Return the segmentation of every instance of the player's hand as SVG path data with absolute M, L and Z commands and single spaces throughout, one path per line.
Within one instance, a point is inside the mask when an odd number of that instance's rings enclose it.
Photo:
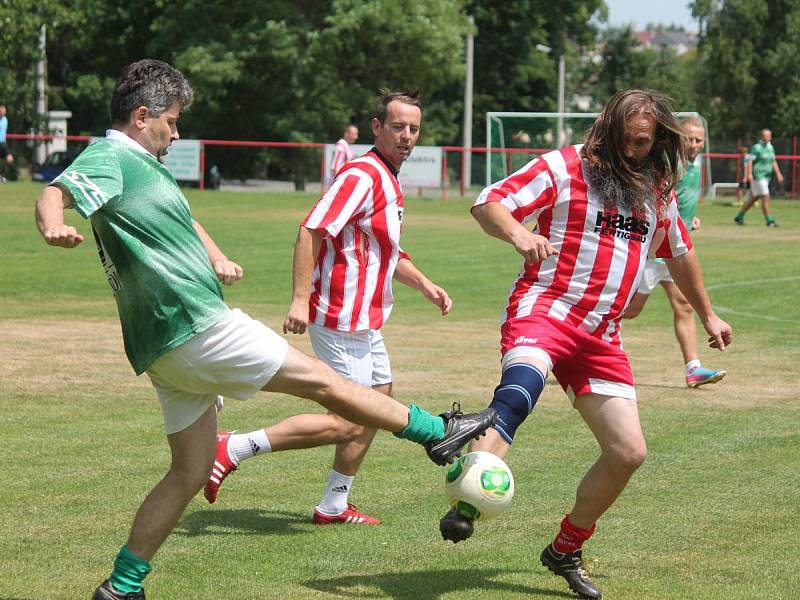
M 78 233 L 75 227 L 66 225 L 59 226 L 46 229 L 42 234 L 45 241 L 48 245 L 67 248 L 73 248 L 84 241 L 84 237 Z
M 221 283 L 228 285 L 232 285 L 243 277 L 244 272 L 242 267 L 236 263 L 227 259 L 220 259 L 213 262 L 212 264 L 214 271 Z
M 696 230 L 700 229 L 701 223 L 699 217 L 695 216 L 692 221 L 691 226 L 691 230 Z
M 452 308 L 453 304 L 452 300 L 444 289 L 432 283 L 429 286 L 422 289 L 423 295 L 433 303 L 440 308 L 442 317 L 448 314 Z
M 285 334 L 290 332 L 296 334 L 304 334 L 307 328 L 309 311 L 308 304 L 308 300 L 298 299 L 294 299 L 291 303 L 283 324 L 283 333 Z
M 732 342 L 732 329 L 730 325 L 715 315 L 711 315 L 713 316 L 706 322 L 703 325 L 709 335 L 708 339 L 709 347 L 718 349 L 724 351 Z
M 517 252 L 522 255 L 526 262 L 534 263 L 546 260 L 550 256 L 557 254 L 555 248 L 550 244 L 548 239 L 543 236 L 530 232 L 526 232 L 526 235 L 520 241 L 515 241 L 514 246 Z
M 781 183 L 784 181 L 784 176 L 780 173 L 779 172 L 776 176 L 778 182 Z

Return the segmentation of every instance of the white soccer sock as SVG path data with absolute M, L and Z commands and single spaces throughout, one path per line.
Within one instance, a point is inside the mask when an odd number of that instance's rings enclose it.
M 335 470 L 331 470 L 329 478 L 324 495 L 317 509 L 320 512 L 327 515 L 336 515 L 340 514 L 347 509 L 348 497 L 355 476 L 349 476 L 339 473 Z
M 271 446 L 267 437 L 266 432 L 262 429 L 244 434 L 232 434 L 229 439 L 228 446 L 228 452 L 231 459 L 238 463 L 247 458 L 264 453 L 271 452 Z
M 701 367 L 701 363 L 699 359 L 694 359 L 685 364 L 685 369 L 686 375 L 689 375 L 697 368 Z

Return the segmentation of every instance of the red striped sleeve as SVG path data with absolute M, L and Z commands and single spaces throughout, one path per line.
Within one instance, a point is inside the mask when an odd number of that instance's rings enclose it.
M 510 210 L 517 221 L 523 222 L 527 216 L 554 203 L 557 193 L 554 178 L 545 159 L 540 158 L 533 161 L 511 176 L 485 190 L 476 202 L 476 205 L 492 202 L 501 202 Z M 534 185 L 538 179 L 540 185 Z
M 668 216 L 658 223 L 657 228 L 663 228 L 665 235 L 655 253 L 656 257 L 661 258 L 673 258 L 681 255 L 691 250 L 693 245 L 690 235 L 685 225 L 679 215 L 676 197 L 673 192 L 673 195 L 668 206 Z
M 333 188 L 318 201 L 301 224 L 312 229 L 321 229 L 326 231 L 329 235 L 334 236 L 338 234 L 344 224 L 349 221 L 362 205 L 369 195 L 369 190 L 363 192 L 357 201 L 353 201 L 354 196 L 357 192 L 357 187 L 361 180 L 357 175 L 346 175 L 341 183 L 335 190 Z M 350 214 L 345 214 L 346 209 Z M 340 225 L 333 225 L 340 222 Z

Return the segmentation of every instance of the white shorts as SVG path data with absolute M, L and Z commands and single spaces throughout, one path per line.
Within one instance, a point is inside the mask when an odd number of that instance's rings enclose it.
M 645 265 L 644 271 L 637 290 L 637 293 L 648 295 L 662 282 L 671 282 L 673 281 L 666 264 L 664 262 L 648 259 Z
M 179 432 L 194 423 L 221 395 L 246 400 L 260 390 L 277 372 L 285 360 L 288 350 L 288 342 L 262 323 L 235 308 L 218 323 L 158 358 L 147 371 L 161 402 L 167 435 Z
M 341 331 L 310 323 L 308 327 L 308 332 L 315 354 L 335 371 L 347 379 L 368 387 L 372 387 L 393 383 L 389 359 L 383 336 L 379 330 L 365 330 L 353 332 Z
M 764 196 L 769 194 L 769 179 L 753 179 L 751 182 L 751 191 L 754 196 Z

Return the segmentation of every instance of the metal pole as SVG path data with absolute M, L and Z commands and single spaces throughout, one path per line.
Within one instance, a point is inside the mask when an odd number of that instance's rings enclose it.
M 565 57 L 563 53 L 559 55 L 558 62 L 558 113 L 560 113 L 557 119 L 557 128 L 558 138 L 556 146 L 559 147 L 563 146 L 566 142 L 564 132 L 563 114 L 565 111 Z
M 39 121 L 38 126 L 39 132 L 43 134 L 47 134 L 46 126 L 47 122 L 46 76 L 46 25 L 42 23 L 39 33 L 39 52 L 40 54 L 36 69 L 37 102 L 36 107 L 36 113 Z M 47 142 L 37 141 L 35 147 L 34 157 L 36 162 L 40 164 L 44 163 L 47 155 Z
M 474 16 L 468 16 L 470 28 L 467 35 L 466 46 L 466 76 L 464 98 L 464 109 L 463 140 L 462 144 L 465 149 L 462 153 L 462 189 L 469 189 L 471 185 L 471 159 L 472 137 L 472 117 L 473 85 L 474 49 L 474 37 L 472 33 L 474 26 Z

